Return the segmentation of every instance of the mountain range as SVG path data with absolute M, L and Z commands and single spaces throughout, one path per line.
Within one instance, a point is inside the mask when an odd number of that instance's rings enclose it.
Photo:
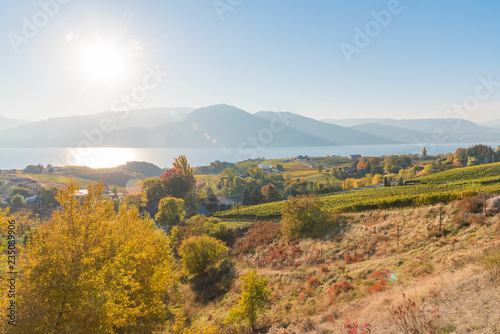
M 31 123 L 0 117 L 0 134 L 2 138 L 0 146 L 12 148 L 21 147 L 76 147 L 80 146 L 115 147 L 227 148 L 238 148 L 242 150 L 264 146 L 284 147 L 294 146 L 367 145 L 422 143 L 433 141 L 444 143 L 488 143 L 500 141 L 500 120 L 481 125 L 470 121 L 458 119 L 391 119 L 363 118 L 359 119 L 319 120 L 287 112 L 262 111 L 252 114 L 232 106 L 222 104 L 197 109 L 187 108 L 159 108 L 138 110 L 126 112 L 115 111 L 83 116 L 73 116 L 54 118 Z

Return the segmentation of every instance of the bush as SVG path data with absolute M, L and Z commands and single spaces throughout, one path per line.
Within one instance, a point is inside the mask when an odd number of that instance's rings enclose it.
M 11 205 L 13 209 L 17 209 L 26 204 L 26 203 L 22 195 L 18 194 L 15 194 L 11 200 Z
M 313 195 L 304 196 L 306 195 L 288 199 L 283 205 L 282 232 L 291 240 L 306 236 L 316 237 L 317 236 L 324 236 L 329 221 L 327 212 L 323 208 L 325 204 Z
M 280 226 L 272 221 L 264 221 L 262 222 L 258 222 L 252 225 L 247 233 L 244 237 L 237 240 L 233 248 L 233 252 L 238 253 L 245 253 L 252 249 L 255 249 L 257 246 L 270 243 L 280 232 Z
M 458 208 L 460 212 L 469 213 L 476 213 L 481 212 L 481 206 L 482 204 L 480 200 L 476 197 L 467 197 L 463 199 L 458 203 Z
M 399 332 L 405 334 L 418 334 L 437 333 L 438 329 L 439 310 L 431 307 L 424 300 L 419 304 L 403 295 L 403 303 L 394 308 L 387 310 L 392 314 L 394 323 L 399 327 Z
M 20 187 L 17 187 L 13 188 L 10 194 L 10 196 L 21 195 L 24 197 L 29 197 L 29 189 L 27 188 Z
M 486 270 L 488 275 L 490 279 L 493 283 L 497 282 L 500 277 L 500 251 L 496 251 L 498 252 L 492 254 L 492 255 L 488 256 L 483 259 L 482 264 L 483 268 Z
M 215 265 L 219 261 L 222 254 L 229 249 L 219 240 L 205 235 L 203 236 L 195 236 L 183 241 L 179 251 L 182 259 L 181 260 L 183 266 L 186 273 L 193 275 L 206 275 L 209 268 Z

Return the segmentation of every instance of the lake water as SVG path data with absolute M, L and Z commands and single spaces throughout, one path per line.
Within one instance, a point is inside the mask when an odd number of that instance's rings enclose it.
M 0 148 L 0 169 L 24 169 L 27 165 L 36 164 L 59 166 L 74 165 L 83 165 L 95 168 L 116 166 L 131 161 L 144 161 L 152 163 L 162 168 L 171 166 L 174 158 L 182 154 L 187 156 L 188 160 L 192 166 L 208 165 L 215 160 L 234 162 L 256 157 L 249 154 L 243 154 L 237 149 L 217 148 L 211 149 L 175 148 L 92 148 L 86 149 L 64 148 Z M 285 158 L 299 155 L 318 156 L 334 155 L 347 156 L 353 154 L 360 154 L 366 156 L 376 156 L 396 154 L 417 154 L 422 152 L 422 145 L 401 144 L 399 145 L 371 145 L 331 146 L 299 147 L 260 147 L 257 151 L 258 156 L 270 159 L 275 158 Z M 432 155 L 442 153 L 453 152 L 460 147 L 469 147 L 473 144 L 435 144 L 431 146 L 427 146 L 428 154 Z M 496 149 L 498 143 L 487 143 Z

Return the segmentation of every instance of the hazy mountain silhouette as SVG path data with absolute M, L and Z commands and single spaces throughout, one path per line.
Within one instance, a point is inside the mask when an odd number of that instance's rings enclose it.
M 252 114 L 232 106 L 220 104 L 193 110 L 189 108 L 160 108 L 121 112 L 107 112 L 85 116 L 74 116 L 54 118 L 42 121 L 23 124 L 0 131 L 3 139 L 0 143 L 0 147 L 77 147 L 81 146 L 108 147 L 173 147 L 200 148 L 237 148 L 246 152 L 264 147 L 347 145 L 369 145 L 426 142 L 433 140 L 436 133 L 441 134 L 441 142 L 494 142 L 500 140 L 500 129 L 482 126 L 466 120 L 450 119 L 422 119 L 406 120 L 384 119 L 354 119 L 333 121 L 347 126 L 329 123 L 290 113 L 264 111 Z M 15 123 L 3 121 L 4 127 Z
M 376 119 L 370 118 L 364 119 L 324 120 L 333 124 L 339 124 L 351 127 L 358 130 L 363 130 L 363 128 L 357 127 L 367 123 L 372 124 L 374 123 L 382 126 L 386 126 L 419 132 L 425 135 L 417 140 L 420 142 L 457 143 L 466 143 L 496 141 L 500 140 L 500 130 L 490 127 L 486 127 L 467 120 L 454 118 L 428 119 Z M 380 134 L 381 128 L 377 130 L 374 125 L 372 130 L 368 130 L 369 126 L 364 125 L 364 130 L 374 134 Z M 395 139 L 397 140 L 402 132 L 401 130 L 392 129 L 395 133 Z M 414 136 L 415 132 L 409 132 L 409 138 Z M 384 137 L 390 138 L 391 132 L 389 132 L 389 137 Z
M 13 128 L 19 125 L 24 124 L 29 122 L 21 120 L 6 118 L 0 115 L 0 131 L 3 131 L 8 129 Z
M 426 132 L 418 131 L 385 125 L 381 125 L 376 123 L 365 123 L 359 125 L 351 126 L 348 128 L 355 130 L 366 133 L 385 138 L 394 140 L 401 143 L 413 143 L 418 142 L 425 139 L 427 136 Z

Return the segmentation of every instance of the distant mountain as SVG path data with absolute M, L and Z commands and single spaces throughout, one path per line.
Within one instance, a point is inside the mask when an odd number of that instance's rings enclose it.
M 53 118 L 37 122 L 23 124 L 0 131 L 0 135 L 5 136 L 6 140 L 0 145 L 4 147 L 77 147 L 82 140 L 90 141 L 92 146 L 99 146 L 103 144 L 106 136 L 111 136 L 118 130 L 133 127 L 139 127 L 145 130 L 156 127 L 160 124 L 168 122 L 174 122 L 183 120 L 193 109 L 189 108 L 155 108 L 153 109 L 135 110 L 123 112 L 105 112 L 92 115 L 82 116 L 73 116 Z M 103 136 L 97 134 L 99 131 Z
M 351 127 L 363 124 L 372 123 L 381 124 L 384 119 L 376 118 L 347 118 L 343 119 L 323 119 L 320 121 L 327 123 L 334 124 L 345 127 Z
M 483 122 L 479 124 L 486 127 L 489 127 L 500 128 L 500 119 L 496 119 L 498 120 L 487 121 L 489 122 Z
M 136 147 L 215 147 L 239 148 L 242 150 L 257 149 L 262 146 L 304 146 L 335 145 L 333 133 L 328 139 L 318 135 L 292 126 L 283 125 L 282 120 L 271 123 L 268 119 L 254 115 L 232 106 L 224 105 L 217 105 L 193 110 L 184 121 L 173 123 L 167 123 L 160 126 L 153 131 L 137 128 L 132 128 L 117 132 L 117 136 L 120 140 L 120 145 Z M 310 119 L 313 122 L 323 124 L 331 129 L 338 127 Z M 119 144 L 111 138 L 107 145 Z
M 29 122 L 26 121 L 6 118 L 2 116 L 0 116 L 0 131 L 3 131 L 8 129 L 13 128 L 19 125 L 24 124 Z
M 215 105 L 194 110 L 187 108 L 160 108 L 132 111 L 128 113 L 116 112 L 107 112 L 93 115 L 62 117 L 36 122 L 23 124 L 1 131 L 0 147 L 77 147 L 82 146 L 105 147 L 159 147 L 182 148 L 236 148 L 244 155 L 258 151 L 263 147 L 274 147 L 344 145 L 369 145 L 426 142 L 433 141 L 436 133 L 444 139 L 438 142 L 449 143 L 500 142 L 500 129 L 481 126 L 469 121 L 454 119 L 421 119 L 409 120 L 377 119 L 373 122 L 366 122 L 345 127 L 290 113 L 264 111 L 253 114 L 229 105 Z M 361 122 L 358 120 L 345 123 Z
M 195 109 L 192 108 L 178 107 L 176 108 L 155 108 L 117 112 L 105 112 L 87 116 L 91 119 L 99 121 L 105 118 L 112 119 L 118 130 L 133 127 L 137 127 L 154 128 L 161 124 L 181 121 L 185 119 L 187 115 Z
M 288 121 L 287 127 L 300 131 L 303 133 L 313 136 L 331 143 L 334 145 L 355 145 L 378 144 L 394 144 L 398 141 L 363 132 L 353 129 L 346 128 L 338 125 L 325 123 L 314 119 L 291 113 L 285 112 L 279 112 L 261 111 L 254 115 L 265 119 L 270 122 L 274 119 L 284 119 Z
M 334 124 L 350 124 L 351 127 L 368 123 L 372 124 L 374 123 L 382 126 L 386 126 L 420 132 L 426 135 L 418 140 L 424 142 L 433 141 L 447 143 L 464 143 L 498 141 L 500 140 L 500 129 L 482 126 L 467 120 L 454 118 L 438 119 L 403 119 L 399 120 L 393 119 L 375 119 L 370 118 L 366 119 L 326 120 Z M 354 129 L 360 130 L 359 127 Z M 397 133 L 401 133 L 399 129 Z
M 389 139 L 402 143 L 414 143 L 425 139 L 428 135 L 424 132 L 411 130 L 397 127 L 382 125 L 375 123 L 367 123 L 348 127 L 351 129 L 366 133 L 377 136 Z

